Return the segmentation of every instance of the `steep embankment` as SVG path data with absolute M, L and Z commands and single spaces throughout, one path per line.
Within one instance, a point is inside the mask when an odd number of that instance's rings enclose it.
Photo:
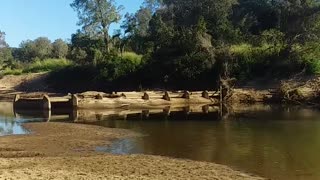
M 15 75 L 9 75 L 5 76 L 0 79 L 0 101 L 12 101 L 13 98 L 15 94 L 20 94 L 27 93 L 31 95 L 40 95 L 51 91 L 46 81 L 46 79 L 48 75 L 48 73 L 29 73 L 31 74 Z
M 7 75 L 0 79 L 0 91 L 23 91 L 27 92 L 44 91 L 48 91 L 48 86 L 46 82 L 47 73 L 29 73 L 31 74 L 15 75 Z

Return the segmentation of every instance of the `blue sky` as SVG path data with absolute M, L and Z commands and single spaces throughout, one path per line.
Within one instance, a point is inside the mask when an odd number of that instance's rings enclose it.
M 21 41 L 29 39 L 33 40 L 38 37 L 43 36 L 47 37 L 53 41 L 54 40 L 60 38 L 66 40 L 70 39 L 72 33 L 75 33 L 77 29 L 81 29 L 76 25 L 78 20 L 76 12 L 70 7 L 71 0 L 1 0 L 0 11 L 0 30 L 6 32 L 6 40 L 9 45 L 13 47 L 18 47 Z M 122 11 L 123 16 L 126 12 L 134 13 L 141 5 L 144 0 L 116 0 L 117 5 L 122 5 L 126 8 Z M 110 31 L 113 32 L 113 29 L 119 28 L 119 25 L 113 25 Z

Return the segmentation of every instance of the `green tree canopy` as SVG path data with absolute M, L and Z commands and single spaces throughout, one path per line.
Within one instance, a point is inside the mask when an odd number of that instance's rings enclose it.
M 105 46 L 108 53 L 110 50 L 109 44 L 110 42 L 109 29 L 111 24 L 118 22 L 121 18 L 120 12 L 123 7 L 121 6 L 116 6 L 115 1 L 113 0 L 74 0 L 71 6 L 78 14 L 79 20 L 78 25 L 82 25 L 83 31 L 88 34 L 92 37 L 93 36 L 97 37 L 102 36 L 104 39 Z
M 2 69 L 2 68 L 7 66 L 7 64 L 11 64 L 10 63 L 13 59 L 12 53 L 11 50 L 5 40 L 5 33 L 1 31 L 0 32 L 0 69 Z
M 66 57 L 68 53 L 69 48 L 66 42 L 61 39 L 58 39 L 54 41 L 52 45 L 53 46 L 52 55 L 53 57 L 58 58 L 66 58 Z
M 17 53 L 19 57 L 18 58 L 23 61 L 31 61 L 35 59 L 36 58 L 38 58 L 42 60 L 46 58 L 50 58 L 52 55 L 52 45 L 50 40 L 46 37 L 39 37 L 33 41 L 31 40 L 24 41 L 20 44 L 20 48 L 18 53 Z

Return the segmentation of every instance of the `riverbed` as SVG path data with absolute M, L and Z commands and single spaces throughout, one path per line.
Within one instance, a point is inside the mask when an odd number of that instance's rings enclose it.
M 129 155 L 134 157 L 142 155 L 153 155 L 215 163 L 226 165 L 235 169 L 272 179 L 296 180 L 301 179 L 320 179 L 320 153 L 320 114 L 319 110 L 297 107 L 288 107 L 259 105 L 257 106 L 243 106 L 232 109 L 222 117 L 220 111 L 213 107 L 192 108 L 153 110 L 118 110 L 80 111 L 65 115 L 51 113 L 50 118 L 42 113 L 32 112 L 17 114 L 8 110 L 2 110 L 2 122 L 4 117 L 11 117 L 13 123 L 19 123 L 22 119 L 42 121 L 54 121 L 71 123 L 95 125 L 115 129 L 128 129 L 141 135 L 120 138 L 109 145 L 97 145 L 94 150 L 99 153 Z

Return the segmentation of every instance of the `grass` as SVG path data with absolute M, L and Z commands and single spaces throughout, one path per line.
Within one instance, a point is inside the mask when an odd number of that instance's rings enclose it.
M 44 72 L 53 71 L 65 68 L 66 67 L 71 66 L 74 64 L 72 62 L 66 59 L 46 59 L 44 60 L 37 60 L 33 62 L 26 64 L 21 64 L 18 66 L 20 67 L 15 69 L 7 68 L 1 71 L 0 72 L 1 76 L 8 75 L 20 75 L 26 73 L 35 73 Z
M 41 61 L 39 60 L 34 62 L 28 65 L 27 66 L 24 70 L 23 68 L 23 73 L 33 73 L 42 72 L 53 71 L 61 69 L 65 67 L 70 66 L 73 64 L 71 61 L 64 59 L 46 59 Z
M 3 75 L 21 75 L 23 73 L 22 70 L 23 69 L 13 69 L 8 68 L 4 69 L 1 73 Z

